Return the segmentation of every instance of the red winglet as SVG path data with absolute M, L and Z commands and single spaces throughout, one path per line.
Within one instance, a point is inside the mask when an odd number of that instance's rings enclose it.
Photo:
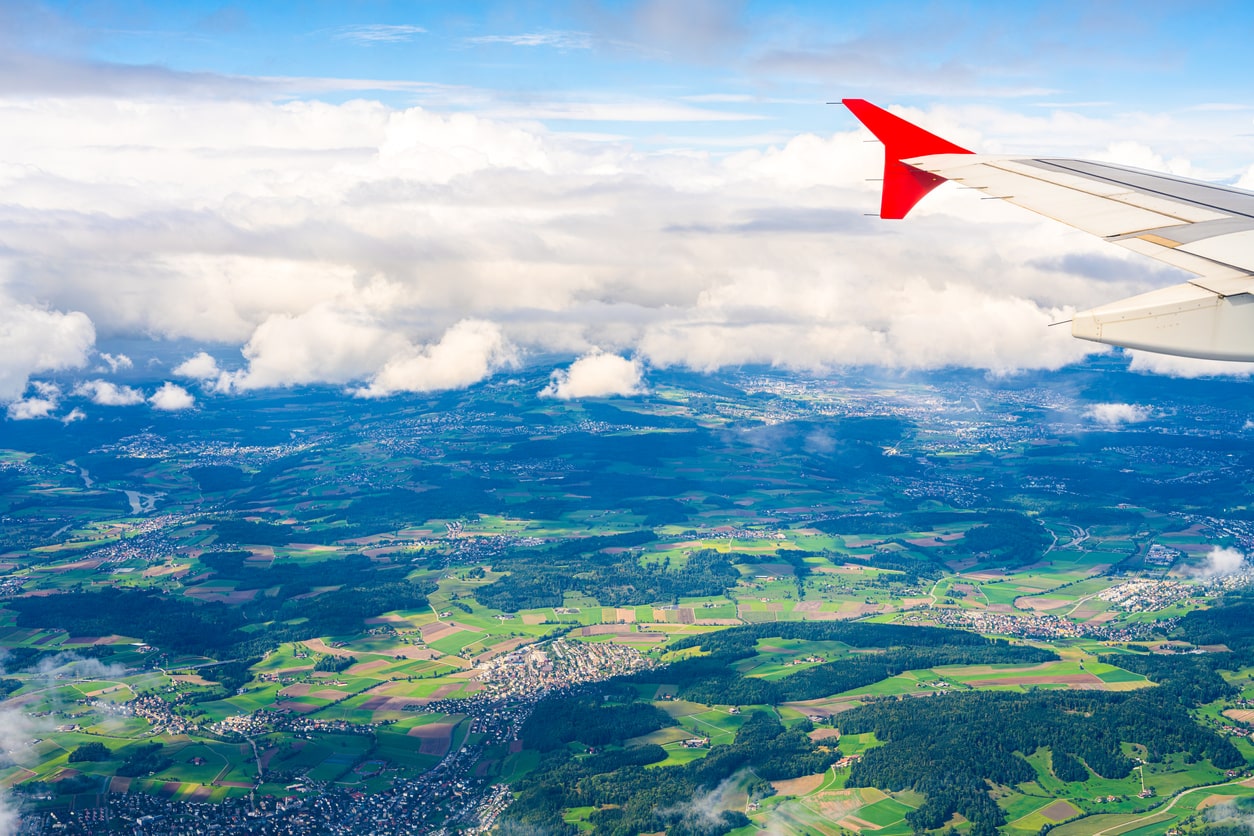
M 842 103 L 885 145 L 885 160 L 881 211 L 880 216 L 885 219 L 902 219 L 927 194 L 945 179 L 936 175 L 905 164 L 900 160 L 936 154 L 968 154 L 972 152 L 926 131 L 862 99 L 843 99 Z

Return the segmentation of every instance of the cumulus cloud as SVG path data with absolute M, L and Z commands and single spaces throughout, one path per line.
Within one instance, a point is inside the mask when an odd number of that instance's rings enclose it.
M 53 383 L 42 381 L 32 381 L 27 390 L 31 393 L 8 404 L 7 413 L 10 419 L 17 420 L 28 420 L 51 417 L 59 406 L 60 399 L 62 392 L 59 386 Z
M 143 393 L 132 387 L 119 385 L 99 379 L 82 382 L 75 386 L 73 394 L 90 399 L 95 404 L 103 406 L 125 406 L 143 403 L 145 399 Z
M 11 402 L 7 408 L 7 416 L 13 420 L 29 420 L 50 417 L 58 405 L 56 401 L 51 399 L 38 397 L 30 397 Z
M 199 380 L 216 380 L 222 373 L 215 358 L 202 350 L 173 368 L 173 375 Z
M 905 225 L 865 219 L 879 200 L 872 183 L 881 154 L 848 119 L 829 135 L 804 134 L 736 153 L 641 149 L 620 140 L 566 135 L 523 121 L 370 102 L 265 101 L 195 94 L 145 100 L 143 121 L 122 93 L 69 100 L 46 95 L 6 96 L 0 89 L 0 161 L 6 204 L 0 208 L 0 282 L 12 299 L 0 305 L 0 404 L 20 398 L 32 374 L 83 365 L 100 333 L 192 340 L 242 350 L 242 369 L 225 373 L 208 353 L 187 358 L 174 373 L 218 391 L 324 383 L 371 395 L 469 385 L 528 351 L 586 355 L 598 348 L 659 367 L 682 366 L 705 370 L 754 362 L 808 370 L 861 364 L 914 369 L 965 366 L 1001 372 L 1058 368 L 1105 349 L 1046 327 L 1076 310 L 1147 290 L 1163 277 L 1117 268 L 1131 254 L 959 189 L 938 189 Z M 978 149 L 988 145 L 969 126 L 999 125 L 1010 140 L 1062 136 L 1064 145 L 1102 136 L 1102 125 L 1072 116 L 1013 117 L 987 110 L 920 114 L 928 125 Z M 704 26 L 712 5 L 694 19 L 672 20 L 655 5 L 633 26 L 663 42 Z M 1059 253 L 1103 254 L 1102 281 L 1059 261 Z M 672 102 L 685 118 L 725 118 L 728 112 Z M 656 119 L 654 106 L 618 101 L 616 112 Z M 466 345 L 466 356 L 439 348 L 448 338 Z M 38 284 L 5 278 L 37 274 Z M 730 43 L 740 35 L 715 26 Z
M 165 411 L 179 411 L 191 408 L 195 405 L 195 399 L 187 390 L 178 385 L 171 382 L 166 382 L 147 399 L 154 409 Z
M 129 356 L 120 353 L 115 355 L 109 353 L 101 352 L 99 355 L 100 359 L 106 363 L 110 372 L 116 373 L 120 369 L 129 369 L 133 367 L 133 361 Z
M 1225 577 L 1239 572 L 1249 567 L 1246 555 L 1237 549 L 1231 548 L 1213 547 L 1206 557 L 1204 563 L 1190 570 L 1190 574 L 1198 578 L 1207 579 Z
M 0 404 L 18 400 L 26 389 L 31 375 L 36 373 L 82 367 L 87 361 L 95 340 L 95 330 L 91 321 L 84 313 L 55 311 L 7 298 L 0 285 Z M 6 259 L 0 249 L 0 279 Z
M 594 397 L 631 396 L 644 391 L 643 370 L 640 362 L 609 353 L 595 353 L 578 359 L 568 369 L 554 371 L 550 383 L 539 393 L 543 397 L 549 397 L 565 400 Z
M 1126 424 L 1144 422 L 1151 417 L 1152 411 L 1149 407 L 1141 405 L 1124 403 L 1100 403 L 1092 405 L 1083 414 L 1102 425 L 1114 427 Z
M 438 342 L 427 346 L 409 346 L 396 353 L 370 381 L 369 385 L 356 391 L 360 397 L 381 397 L 400 392 L 423 392 L 437 390 L 465 388 L 484 379 L 497 370 L 516 363 L 516 353 L 497 324 L 480 320 L 465 320 L 452 326 Z
M 229 377 L 230 387 L 241 390 L 319 382 L 344 383 L 367 377 L 405 347 L 406 341 L 402 335 L 388 329 L 373 316 L 361 310 L 348 310 L 328 302 L 314 307 L 298 315 L 276 314 L 269 317 L 257 328 L 243 350 L 248 366 Z

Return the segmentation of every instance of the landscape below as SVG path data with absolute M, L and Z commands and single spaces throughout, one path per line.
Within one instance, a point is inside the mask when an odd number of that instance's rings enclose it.
M 0 797 L 30 832 L 456 833 L 851 834 L 901 836 L 915 832 L 1075 836 L 1236 833 L 1254 810 L 1254 574 L 1241 557 L 1254 546 L 1254 459 L 1245 383 L 1144 378 L 1098 361 L 1086 368 L 997 379 L 966 373 L 815 379 L 761 369 L 711 376 L 657 372 L 640 398 L 567 402 L 537 397 L 545 377 L 529 371 L 460 392 L 370 402 L 315 389 L 205 399 L 195 412 L 159 416 L 143 407 L 98 410 L 77 423 L 9 422 L 0 454 Z

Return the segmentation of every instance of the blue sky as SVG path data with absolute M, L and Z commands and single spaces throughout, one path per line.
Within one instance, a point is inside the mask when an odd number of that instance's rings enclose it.
M 0 372 L 0 401 L 11 418 L 62 418 L 119 408 L 191 409 L 201 398 L 245 396 L 256 388 L 332 384 L 354 398 L 465 387 L 527 363 L 555 363 L 553 397 L 628 395 L 646 389 L 651 368 L 712 370 L 754 363 L 832 373 L 857 365 L 902 370 L 971 366 L 997 374 L 1064 367 L 1108 350 L 1047 327 L 1081 310 L 1182 280 L 1170 270 L 1018 210 L 939 188 L 902 224 L 872 220 L 882 152 L 834 99 L 868 97 L 975 151 L 1091 157 L 1254 188 L 1254 71 L 1246 56 L 1254 20 L 1249 4 L 676 2 L 210 4 L 0 2 Z M 1211 368 L 1125 353 L 1133 368 L 1176 374 L 1214 373 Z
M 233 7 L 210 3 L 53 3 L 40 15 L 24 4 L 8 10 L 21 48 L 72 58 L 231 76 L 369 80 L 434 86 L 430 89 L 327 90 L 312 82 L 290 88 L 290 94 L 335 100 L 364 93 L 396 105 L 415 103 L 525 117 L 529 111 L 556 128 L 618 134 L 649 141 L 691 136 L 724 143 L 823 129 L 847 117 L 818 107 L 824 101 L 855 95 L 903 105 L 988 102 L 1023 111 L 1050 107 L 1177 110 L 1201 104 L 1246 106 L 1252 66 L 1243 56 L 1254 28 L 1254 9 L 1243 3 L 845 3 L 689 2 L 550 3 L 255 3 Z M 591 103 L 620 105 L 613 112 L 586 107 Z

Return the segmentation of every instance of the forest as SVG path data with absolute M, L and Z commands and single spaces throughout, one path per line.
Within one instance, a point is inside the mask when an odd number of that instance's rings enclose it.
M 682 566 L 674 567 L 667 561 L 643 565 L 631 548 L 655 539 L 653 532 L 641 531 L 620 535 L 567 541 L 550 548 L 515 549 L 493 560 L 492 569 L 510 574 L 475 590 L 474 595 L 480 604 L 507 612 L 536 608 L 562 606 L 564 593 L 573 592 L 594 597 L 602 606 L 632 606 L 676 601 L 681 597 L 721 595 L 736 584 L 741 576 L 732 563 L 733 557 L 708 550 L 695 551 Z
M 595 833 L 607 836 L 632 836 L 665 830 L 671 836 L 716 836 L 750 822 L 741 811 L 708 812 L 701 799 L 732 779 L 744 780 L 752 797 L 762 798 L 775 792 L 767 782 L 821 772 L 839 757 L 838 749 L 811 741 L 803 728 L 786 729 L 772 712 L 752 711 L 731 745 L 713 746 L 705 758 L 681 765 L 649 769 L 644 766 L 666 759 L 666 752 L 657 746 L 618 749 L 585 756 L 574 755 L 566 746 L 547 751 L 539 768 L 513 785 L 519 796 L 502 816 L 505 833 L 516 827 L 538 827 L 549 833 L 578 834 L 576 827 L 562 823 L 562 811 L 569 807 L 594 806 L 600 808 L 589 816 Z M 541 708 L 548 717 L 578 712 L 582 703 L 559 697 Z M 629 737 L 625 728 L 611 743 L 619 745 Z
M 952 664 L 1034 664 L 1059 658 L 1051 651 L 988 639 L 973 633 L 953 629 L 850 622 L 786 622 L 749 625 L 679 640 L 671 646 L 677 650 L 699 647 L 706 655 L 685 658 L 668 666 L 667 680 L 678 685 L 677 697 L 695 702 L 738 705 L 769 704 L 818 698 L 869 685 L 905 671 Z M 847 657 L 804 669 L 775 681 L 743 676 L 731 668 L 734 662 L 754 655 L 757 641 L 768 638 L 801 639 L 811 641 L 839 641 L 859 649 L 881 649 L 881 652 Z
M 358 632 L 364 619 L 391 610 L 422 608 L 435 584 L 406 581 L 406 567 L 382 565 L 358 555 L 319 563 L 315 568 L 278 560 L 270 569 L 246 565 L 243 552 L 208 553 L 201 558 L 219 578 L 235 580 L 239 589 L 272 589 L 276 590 L 235 608 L 219 602 L 202 603 L 158 592 L 111 587 L 97 592 L 76 591 L 54 596 L 12 599 L 7 606 L 16 612 L 18 626 L 58 627 L 74 635 L 131 635 L 167 652 L 209 656 L 215 658 L 257 656 L 283 642 Z M 339 587 L 334 593 L 305 597 L 315 586 Z M 245 629 L 263 623 L 268 629 L 258 631 Z
M 973 821 L 973 834 L 991 836 L 1006 819 L 988 793 L 988 783 L 1014 785 L 1035 779 L 1035 772 L 1022 756 L 1046 746 L 1051 750 L 1054 774 L 1063 781 L 1087 780 L 1092 772 L 1106 778 L 1125 778 L 1134 766 L 1119 745 L 1125 742 L 1145 746 L 1150 763 L 1182 751 L 1190 761 L 1208 758 L 1218 769 L 1242 767 L 1245 760 L 1229 741 L 1195 723 L 1187 710 L 1231 691 L 1231 687 L 1195 658 L 1122 654 L 1107 660 L 1144 673 L 1160 685 L 1131 692 L 1071 691 L 1031 691 L 1025 694 L 971 691 L 921 699 L 885 700 L 841 714 L 842 733 L 873 733 L 886 744 L 870 750 L 852 767 L 848 785 L 923 792 L 927 802 L 906 817 L 915 829 L 938 828 L 956 812 Z

